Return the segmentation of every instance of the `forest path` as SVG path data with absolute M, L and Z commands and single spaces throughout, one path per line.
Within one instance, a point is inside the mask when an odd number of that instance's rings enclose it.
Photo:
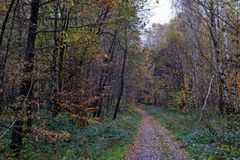
M 133 143 L 130 147 L 130 148 L 124 157 L 124 160 L 185 160 L 190 159 L 186 157 L 184 152 L 180 149 L 179 145 L 169 132 L 159 123 L 155 120 L 143 110 L 138 108 L 138 111 L 143 117 L 140 127 Z

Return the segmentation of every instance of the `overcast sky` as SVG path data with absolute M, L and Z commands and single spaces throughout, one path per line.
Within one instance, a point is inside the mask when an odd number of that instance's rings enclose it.
M 156 0 L 148 0 L 148 3 L 147 3 L 145 8 L 148 9 L 150 9 L 151 10 L 146 12 L 149 12 L 144 14 L 148 16 L 145 18 L 149 21 L 147 27 L 147 28 L 151 26 L 153 23 L 157 23 L 164 24 L 169 22 L 172 17 L 171 4 L 171 0 L 158 0 L 158 3 L 156 3 Z

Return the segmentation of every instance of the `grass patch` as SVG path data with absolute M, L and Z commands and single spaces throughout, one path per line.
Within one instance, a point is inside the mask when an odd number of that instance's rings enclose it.
M 191 154 L 193 159 L 198 160 L 239 160 L 240 154 L 240 117 L 236 116 L 222 117 L 215 115 L 209 111 L 204 113 L 204 118 L 205 122 L 201 121 L 198 125 L 199 112 L 194 111 L 187 113 L 182 113 L 178 111 L 162 107 L 146 106 L 145 105 L 144 109 L 171 132 L 175 138 L 181 142 L 183 147 L 187 152 Z
M 23 139 L 24 146 L 20 154 L 20 159 L 39 160 L 45 159 L 52 160 L 57 160 L 55 159 L 64 160 L 120 160 L 128 149 L 129 145 L 133 139 L 140 124 L 141 116 L 136 112 L 134 107 L 129 107 L 131 108 L 126 109 L 120 113 L 116 121 L 112 121 L 111 117 L 103 119 L 95 125 L 88 127 L 84 129 L 78 129 L 74 124 L 69 121 L 68 117 L 62 115 L 52 120 L 47 121 L 49 129 L 59 132 L 66 132 L 70 133 L 71 137 L 68 142 L 63 142 L 54 144 L 50 144 L 45 141 L 34 142 L 26 138 Z M 0 159 L 5 159 L 9 158 L 13 156 L 10 150 L 10 133 L 0 140 L 0 153 L 1 151 Z

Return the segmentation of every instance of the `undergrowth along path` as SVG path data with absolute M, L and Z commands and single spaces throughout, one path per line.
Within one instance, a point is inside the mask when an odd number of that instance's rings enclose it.
M 133 143 L 128 151 L 124 156 L 124 160 L 187 160 L 190 158 L 187 158 L 186 153 L 180 148 L 178 143 L 177 142 L 172 136 L 160 123 L 153 119 L 153 117 L 148 114 L 144 111 L 142 109 L 138 108 L 137 110 L 143 117 L 141 124 L 136 137 Z

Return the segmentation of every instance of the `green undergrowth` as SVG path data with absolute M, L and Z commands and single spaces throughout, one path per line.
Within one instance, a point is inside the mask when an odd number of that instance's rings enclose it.
M 61 142 L 52 144 L 45 141 L 31 141 L 25 138 L 23 139 L 24 144 L 20 154 L 20 159 L 39 160 L 57 160 L 55 159 L 64 160 L 118 160 L 122 159 L 122 157 L 127 150 L 140 124 L 141 116 L 136 112 L 134 107 L 129 107 L 119 114 L 117 120 L 113 121 L 111 117 L 102 119 L 94 125 L 83 129 L 79 129 L 65 116 L 60 116 L 51 121 L 47 121 L 49 130 L 60 132 L 68 132 L 70 135 L 70 140 L 67 142 Z M 6 159 L 13 156 L 10 150 L 10 133 L 0 140 L 0 159 Z
M 181 142 L 183 148 L 191 155 L 192 159 L 199 160 L 240 160 L 240 117 L 236 116 L 220 117 L 209 111 L 205 111 L 202 120 L 198 123 L 200 113 L 196 111 L 192 111 L 187 113 L 183 113 L 178 111 L 162 107 L 146 106 L 145 105 L 144 109 L 171 132 L 175 138 Z

